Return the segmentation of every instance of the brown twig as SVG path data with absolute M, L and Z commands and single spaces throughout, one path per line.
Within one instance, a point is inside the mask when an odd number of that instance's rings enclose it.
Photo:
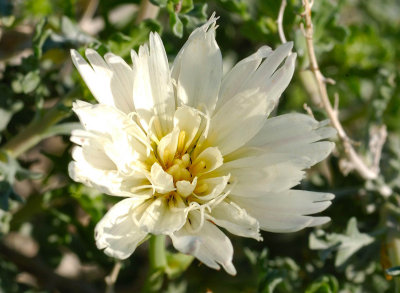
M 320 71 L 315 52 L 313 41 L 313 27 L 311 13 L 312 2 L 308 0 L 303 0 L 304 11 L 302 15 L 305 21 L 305 29 L 303 26 L 302 28 L 306 41 L 307 50 L 310 62 L 310 68 L 314 75 L 318 88 L 320 97 L 323 107 L 327 113 L 333 127 L 337 130 L 338 136 L 341 141 L 348 160 L 347 167 L 353 170 L 356 170 L 361 177 L 365 179 L 373 179 L 377 178 L 379 171 L 375 168 L 367 166 L 363 160 L 359 156 L 354 149 L 349 138 L 346 133 L 338 118 L 338 114 L 332 106 L 329 99 L 326 84 L 330 80 L 325 78 Z
M 118 275 L 120 271 L 122 263 L 119 261 L 117 261 L 114 266 L 110 274 L 105 277 L 105 282 L 107 286 L 105 292 L 108 293 L 114 293 L 114 286 L 118 277 Z
M 279 11 L 278 17 L 276 21 L 278 27 L 278 31 L 280 39 L 282 43 L 286 43 L 287 41 L 284 33 L 283 26 L 283 17 L 286 5 L 287 5 L 287 1 L 286 0 L 282 0 L 281 3 L 281 5 Z
M 159 7 L 152 4 L 151 4 L 149 0 L 142 0 L 139 7 L 138 14 L 136 18 L 135 23 L 136 25 L 140 24 L 143 20 L 148 19 L 155 19 L 157 16 L 159 11 Z

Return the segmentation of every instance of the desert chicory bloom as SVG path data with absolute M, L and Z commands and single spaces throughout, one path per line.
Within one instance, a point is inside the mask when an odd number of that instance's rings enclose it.
M 332 151 L 333 143 L 321 140 L 333 136 L 334 130 L 306 115 L 289 114 L 267 119 L 293 75 L 296 55 L 291 53 L 292 43 L 284 44 L 273 51 L 268 47 L 262 47 L 254 54 L 241 61 L 223 77 L 221 53 L 215 39 L 216 18 L 212 16 L 207 23 L 193 32 L 177 56 L 171 70 L 161 39 L 157 33 L 150 34 L 149 44 L 141 46 L 138 53 L 132 51 L 133 68 L 119 57 L 109 53 L 102 57 L 93 50 L 86 50 L 87 63 L 76 51 L 72 50 L 72 60 L 99 104 L 94 105 L 81 101 L 74 103 L 73 108 L 85 129 L 74 131 L 71 140 L 76 143 L 69 169 L 70 177 L 107 194 L 124 198 L 113 206 L 97 225 L 95 235 L 97 246 L 110 256 L 121 259 L 129 257 L 148 234 L 162 234 L 170 236 L 174 247 L 181 252 L 191 254 L 211 268 L 219 269 L 221 265 L 230 274 L 237 273 L 232 263 L 233 248 L 229 239 L 218 227 L 236 235 L 261 240 L 260 229 L 275 232 L 291 232 L 329 222 L 329 217 L 313 217 L 308 215 L 323 211 L 330 205 L 333 195 L 292 189 L 304 176 L 303 170 L 324 159 Z

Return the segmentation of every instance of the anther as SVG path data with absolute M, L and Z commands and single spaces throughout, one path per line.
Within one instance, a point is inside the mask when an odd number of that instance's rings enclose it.
M 163 159 L 165 166 L 168 166 L 169 162 L 170 164 L 171 152 L 167 149 L 164 150 Z
M 182 154 L 185 150 L 185 144 L 186 132 L 184 131 L 180 131 L 178 139 L 177 153 L 180 154 Z
M 194 191 L 196 194 L 200 194 L 208 190 L 208 184 L 204 183 L 197 185 Z
M 204 160 L 200 160 L 200 161 L 194 164 L 190 167 L 190 171 L 192 174 L 196 174 L 200 172 L 201 171 L 206 168 L 206 164 Z

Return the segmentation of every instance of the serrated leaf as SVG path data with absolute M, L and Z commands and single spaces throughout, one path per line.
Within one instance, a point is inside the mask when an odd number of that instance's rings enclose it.
M 346 232 L 343 234 L 334 233 L 330 234 L 326 234 L 320 230 L 318 235 L 315 233 L 311 234 L 309 240 L 309 244 L 310 248 L 318 250 L 323 249 L 329 252 L 336 250 L 337 252 L 335 260 L 335 266 L 339 267 L 345 263 L 350 257 L 362 248 L 370 244 L 374 241 L 374 238 L 369 235 L 365 233 L 360 233 L 357 227 L 357 221 L 354 217 L 349 220 L 347 225 Z
M 182 0 L 180 6 L 180 10 L 178 12 L 182 14 L 188 13 L 189 12 L 194 8 L 193 1 L 194 0 Z

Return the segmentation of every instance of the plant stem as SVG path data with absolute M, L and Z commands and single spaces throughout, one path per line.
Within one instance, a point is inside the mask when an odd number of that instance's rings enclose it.
M 12 138 L 3 146 L 3 150 L 10 154 L 10 156 L 16 158 L 34 146 L 47 136 L 44 135 L 48 129 L 63 119 L 69 116 L 72 112 L 67 104 L 70 103 L 70 100 L 74 94 L 70 94 L 63 99 L 56 105 L 52 108 L 48 110 L 42 117 L 38 118 L 34 118 L 26 128 L 20 131 L 17 135 Z
M 166 258 L 165 247 L 165 235 L 152 235 L 149 241 L 149 251 L 150 267 L 152 271 L 153 271 L 165 268 L 167 264 Z
M 149 256 L 150 266 L 147 278 L 144 285 L 142 292 L 147 293 L 160 292 L 163 285 L 164 279 L 164 275 L 167 264 L 165 248 L 165 235 L 152 235 L 149 241 Z
M 356 152 L 353 147 L 350 139 L 347 135 L 338 117 L 338 111 L 331 106 L 326 85 L 327 79 L 322 74 L 319 68 L 314 48 L 313 39 L 313 26 L 311 16 L 312 1 L 308 0 L 303 0 L 304 11 L 302 15 L 305 21 L 305 28 L 302 29 L 306 40 L 306 45 L 310 63 L 310 68 L 314 75 L 319 92 L 320 99 L 323 106 L 324 107 L 332 125 L 336 129 L 343 146 L 345 152 L 350 163 L 348 167 L 349 171 L 353 169 L 357 171 L 360 176 L 364 179 L 377 179 L 379 172 L 379 166 L 367 166 L 366 164 Z
M 135 22 L 136 25 L 140 24 L 143 20 L 148 19 L 155 19 L 157 16 L 159 11 L 159 7 L 152 4 L 151 4 L 149 0 L 142 0 L 140 4 L 137 16 Z

